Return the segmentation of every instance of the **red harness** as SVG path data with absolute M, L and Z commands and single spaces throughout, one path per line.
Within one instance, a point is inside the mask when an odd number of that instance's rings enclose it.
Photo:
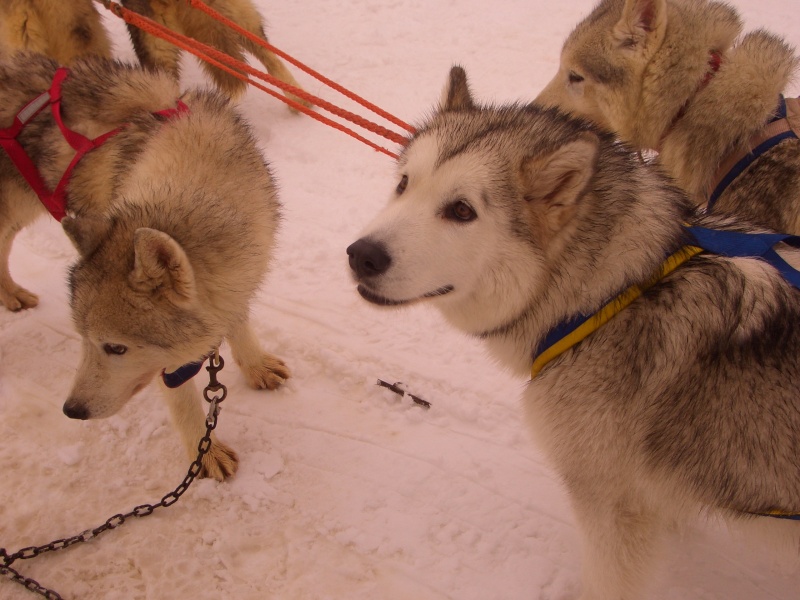
M 698 93 L 709 84 L 720 68 L 722 61 L 722 55 L 717 51 L 710 51 L 707 64 L 708 68 L 702 79 L 699 83 L 693 95 L 687 99 L 662 135 L 657 150 L 660 150 L 663 146 L 664 140 L 676 125 L 684 116 L 691 102 Z
M 69 70 L 62 67 L 56 71 L 50 89 L 32 100 L 18 112 L 11 127 L 0 129 L 0 144 L 25 179 L 54 218 L 60 222 L 66 214 L 66 189 L 73 170 L 86 153 L 100 146 L 123 129 L 125 124 L 93 139 L 87 138 L 79 133 L 69 129 L 64 123 L 61 114 L 61 85 L 69 74 Z M 76 152 L 73 158 L 56 187 L 51 193 L 37 168 L 20 143 L 16 139 L 27 123 L 40 113 L 49 103 L 53 116 L 65 139 Z M 176 108 L 166 109 L 153 113 L 170 119 L 190 110 L 181 100 L 177 100 Z

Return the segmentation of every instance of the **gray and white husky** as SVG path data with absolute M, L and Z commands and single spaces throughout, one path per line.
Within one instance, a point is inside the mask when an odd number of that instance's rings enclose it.
M 517 376 L 531 378 L 524 394 L 530 425 L 563 479 L 586 540 L 582 600 L 639 599 L 665 531 L 677 521 L 702 511 L 734 519 L 767 520 L 760 514 L 800 512 L 800 295 L 772 266 L 758 259 L 690 253 L 673 260 L 687 249 L 685 223 L 746 232 L 748 227 L 720 217 L 696 217 L 691 201 L 658 170 L 639 161 L 628 148 L 586 122 L 533 106 L 481 107 L 472 100 L 463 70 L 454 67 L 439 108 L 412 138 L 399 156 L 397 184 L 388 204 L 346 251 L 359 293 L 372 304 L 393 307 L 428 301 L 456 328 L 484 340 L 491 354 Z M 639 290 L 627 307 L 579 342 L 560 349 L 531 377 L 533 360 L 551 329 L 577 315 L 593 315 L 623 290 Z M 797 531 L 791 521 L 768 520 L 784 525 L 791 540 Z M 789 248 L 782 254 L 794 262 L 800 252 Z

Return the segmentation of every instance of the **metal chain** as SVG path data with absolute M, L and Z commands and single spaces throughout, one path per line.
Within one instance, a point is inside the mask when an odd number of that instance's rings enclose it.
M 123 514 L 117 514 L 109 518 L 102 525 L 68 538 L 55 540 L 45 545 L 25 547 L 11 554 L 6 553 L 5 548 L 0 548 L 0 574 L 10 580 L 19 583 L 29 590 L 49 600 L 64 600 L 58 593 L 43 586 L 33 579 L 25 577 L 10 566 L 16 561 L 30 559 L 45 553 L 64 549 L 76 544 L 88 541 L 107 531 L 118 527 L 131 517 L 142 517 L 152 514 L 156 509 L 171 506 L 183 495 L 202 469 L 202 459 L 211 447 L 211 433 L 216 427 L 221 403 L 227 395 L 227 388 L 216 380 L 216 374 L 225 366 L 222 358 L 216 350 L 209 358 L 209 366 L 205 367 L 209 374 L 209 383 L 204 390 L 204 397 L 210 404 L 206 419 L 206 430 L 198 445 L 198 456 L 190 466 L 186 476 L 176 489 L 165 495 L 157 504 L 142 504 Z

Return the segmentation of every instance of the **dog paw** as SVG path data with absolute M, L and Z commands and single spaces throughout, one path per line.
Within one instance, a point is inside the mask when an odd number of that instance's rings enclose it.
M 212 437 L 212 441 L 208 451 L 203 457 L 201 461 L 201 469 L 198 476 L 202 478 L 213 478 L 219 481 L 223 481 L 227 478 L 232 477 L 236 472 L 238 468 L 238 457 L 235 451 Z
M 282 360 L 271 354 L 267 353 L 263 353 L 258 362 L 248 365 L 241 365 L 243 373 L 248 385 L 256 389 L 265 389 L 274 390 L 282 384 L 291 376 L 290 370 Z
M 15 312 L 25 309 L 32 308 L 38 305 L 39 299 L 37 295 L 19 286 L 14 285 L 11 289 L 4 289 L 0 290 L 0 301 L 7 309 Z

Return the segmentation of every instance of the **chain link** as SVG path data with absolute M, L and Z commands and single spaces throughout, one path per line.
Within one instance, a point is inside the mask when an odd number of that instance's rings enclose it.
M 23 576 L 17 571 L 9 566 L 0 566 L 0 574 L 10 580 L 18 583 L 22 585 L 27 589 L 49 600 L 63 600 L 63 598 L 56 592 L 42 586 L 34 580 Z
M 174 491 L 167 493 L 157 504 L 142 504 L 123 514 L 117 514 L 109 518 L 101 525 L 71 537 L 55 540 L 45 545 L 25 547 L 11 554 L 6 553 L 5 548 L 0 547 L 0 574 L 10 580 L 19 583 L 29 590 L 49 600 L 64 600 L 58 593 L 43 586 L 33 579 L 25 577 L 10 566 L 16 561 L 30 559 L 45 553 L 64 549 L 76 544 L 88 541 L 106 531 L 114 529 L 124 524 L 127 519 L 133 517 L 139 518 L 152 514 L 156 509 L 169 506 L 176 503 L 202 471 L 202 459 L 210 449 L 212 432 L 216 427 L 220 408 L 219 404 L 227 394 L 226 387 L 216 380 L 216 373 L 224 367 L 224 361 L 216 350 L 209 359 L 209 367 L 210 381 L 204 392 L 204 396 L 209 403 L 209 409 L 206 419 L 206 430 L 198 445 L 198 456 L 190 466 L 184 479 Z M 220 392 L 220 394 L 209 398 L 210 393 Z

